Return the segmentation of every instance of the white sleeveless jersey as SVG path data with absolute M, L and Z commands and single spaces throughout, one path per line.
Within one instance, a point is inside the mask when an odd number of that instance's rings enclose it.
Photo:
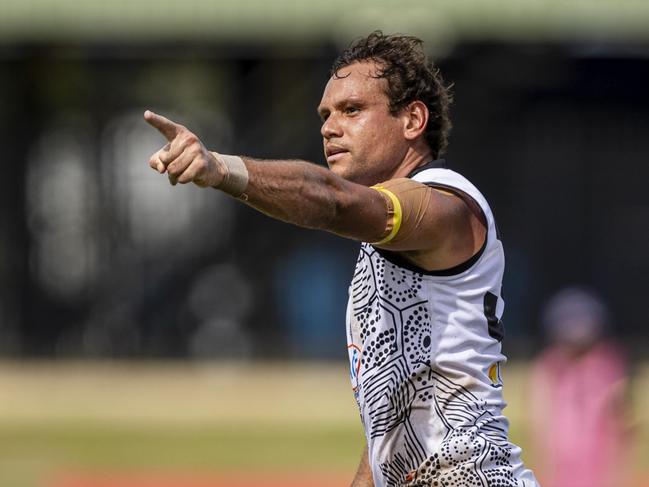
M 506 358 L 501 352 L 503 300 L 500 293 L 504 267 L 504 254 L 491 210 L 483 195 L 463 176 L 442 167 L 443 161 L 435 161 L 416 172 L 412 179 L 433 186 L 461 192 L 475 200 L 482 210 L 488 225 L 487 239 L 478 254 L 460 266 L 442 272 L 426 272 L 401 259 L 396 254 L 362 244 L 351 287 L 347 313 L 347 331 L 352 385 L 366 434 L 375 487 L 427 486 L 444 487 L 536 487 L 537 483 L 531 471 L 525 469 L 520 458 L 520 449 L 508 442 L 508 420 L 501 414 L 504 407 L 500 369 Z

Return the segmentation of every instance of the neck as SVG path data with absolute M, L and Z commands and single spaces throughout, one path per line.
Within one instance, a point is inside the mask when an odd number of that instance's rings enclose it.
M 433 160 L 432 152 L 428 145 L 428 144 L 422 142 L 409 148 L 401 164 L 397 167 L 390 179 L 406 177 L 418 167 Z

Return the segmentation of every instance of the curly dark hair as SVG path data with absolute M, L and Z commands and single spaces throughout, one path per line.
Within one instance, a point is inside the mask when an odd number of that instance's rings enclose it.
M 449 107 L 452 101 L 450 86 L 446 86 L 438 70 L 426 55 L 422 47 L 423 41 L 417 37 L 396 34 L 387 36 L 380 31 L 374 31 L 366 37 L 355 42 L 334 61 L 330 75 L 334 78 L 340 69 L 356 62 L 373 61 L 379 65 L 380 70 L 375 77 L 387 79 L 387 94 L 389 101 L 390 114 L 395 115 L 413 101 L 422 101 L 428 108 L 430 114 L 424 136 L 436 159 L 446 151 L 451 126 Z

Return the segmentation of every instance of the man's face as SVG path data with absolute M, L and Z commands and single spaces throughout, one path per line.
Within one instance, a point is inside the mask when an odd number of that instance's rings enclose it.
M 341 177 L 360 184 L 371 185 L 389 179 L 405 157 L 408 147 L 403 131 L 404 127 L 403 120 L 389 113 L 389 100 L 385 92 L 387 81 L 382 78 L 376 78 L 377 66 L 375 62 L 368 61 L 355 63 L 341 69 L 327 82 L 318 111 L 323 121 L 321 130 L 326 160 L 331 170 Z

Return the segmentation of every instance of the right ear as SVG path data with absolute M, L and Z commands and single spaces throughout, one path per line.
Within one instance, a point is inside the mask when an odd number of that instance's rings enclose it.
M 421 101 L 418 100 L 411 103 L 403 109 L 402 115 L 404 123 L 404 137 L 408 140 L 414 140 L 421 136 L 425 132 L 430 114 L 427 106 Z

